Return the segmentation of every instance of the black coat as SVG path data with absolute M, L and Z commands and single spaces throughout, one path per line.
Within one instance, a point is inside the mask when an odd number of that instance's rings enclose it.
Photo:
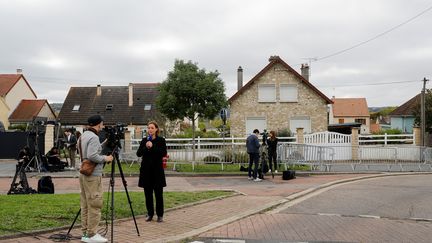
M 141 187 L 151 188 L 164 187 L 166 186 L 166 182 L 165 175 L 162 163 L 162 159 L 167 153 L 166 143 L 164 138 L 160 137 L 156 137 L 152 142 L 153 144 L 152 148 L 148 149 L 145 144 L 148 140 L 145 136 L 140 143 L 139 149 L 136 153 L 138 157 L 142 157 L 138 186 Z
M 276 138 L 273 140 L 269 139 L 267 140 L 268 148 L 268 153 L 271 154 L 276 154 L 277 150 L 278 139 Z

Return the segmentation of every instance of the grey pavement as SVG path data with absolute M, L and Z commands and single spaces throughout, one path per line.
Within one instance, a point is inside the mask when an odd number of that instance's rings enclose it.
M 239 192 L 234 196 L 195 204 L 166 211 L 164 223 L 145 222 L 143 217 L 138 217 L 137 222 L 141 235 L 137 236 L 132 219 L 116 221 L 114 227 L 114 242 L 191 242 L 195 241 L 232 242 L 244 239 L 248 242 L 294 242 L 298 241 L 313 242 L 394 242 L 395 238 L 394 232 L 402 232 L 401 228 L 420 235 L 417 242 L 425 242 L 423 237 L 432 236 L 427 232 L 432 232 L 430 222 L 415 222 L 377 221 L 368 218 L 360 219 L 341 218 L 328 215 L 299 215 L 282 213 L 276 209 L 287 207 L 298 201 L 305 200 L 319 192 L 335 186 L 365 178 L 388 176 L 397 174 L 361 174 L 342 173 L 338 174 L 325 174 L 306 176 L 298 176 L 295 180 L 284 181 L 279 173 L 274 179 L 269 178 L 261 182 L 254 182 L 247 180 L 246 175 L 208 177 L 210 176 L 176 176 L 170 175 L 167 179 L 167 186 L 166 191 L 191 191 L 224 189 Z M 78 181 L 73 172 L 65 172 L 64 175 L 56 174 L 53 179 L 56 187 L 56 193 L 78 192 Z M 63 229 L 47 233 L 42 233 L 35 236 L 24 236 L 1 240 L 5 242 L 50 242 L 49 235 L 67 231 Z M 4 193 L 10 188 L 11 176 L 0 178 L 0 192 Z M 136 177 L 127 177 L 129 191 L 138 190 Z M 29 176 L 29 185 L 34 186 L 38 176 Z M 73 236 L 80 236 L 80 230 L 76 226 L 71 232 Z M 378 228 L 380 233 L 376 233 L 368 236 L 367 232 Z M 103 179 L 106 187 L 109 178 Z M 116 185 L 121 191 L 120 180 Z M 413 241 L 399 241 L 397 238 L 395 242 L 415 242 Z M 80 242 L 76 238 L 69 242 Z M 234 240 L 224 241 L 225 238 Z M 214 241 L 217 237 L 221 241 Z

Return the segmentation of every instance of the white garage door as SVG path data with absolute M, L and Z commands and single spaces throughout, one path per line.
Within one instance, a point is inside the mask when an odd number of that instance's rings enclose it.
M 297 128 L 304 128 L 304 133 L 311 133 L 311 122 L 309 117 L 304 116 L 294 117 L 290 119 L 290 129 L 292 134 L 295 134 Z
M 247 117 L 246 122 L 246 128 L 245 135 L 248 135 L 252 133 L 254 129 L 257 129 L 261 132 L 259 133 L 263 132 L 263 130 L 267 128 L 266 121 L 267 120 L 263 117 Z

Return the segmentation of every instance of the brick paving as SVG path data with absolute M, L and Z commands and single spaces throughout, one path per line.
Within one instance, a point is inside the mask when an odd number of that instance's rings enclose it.
M 335 174 L 333 175 L 319 175 L 307 177 L 298 177 L 294 180 L 286 181 L 281 180 L 280 175 L 275 178 L 256 183 L 247 180 L 246 176 L 214 177 L 167 177 L 168 186 L 165 191 L 187 191 L 225 189 L 231 189 L 241 193 L 235 196 L 211 201 L 168 211 L 165 214 L 163 223 L 151 222 L 145 222 L 143 217 L 137 217 L 137 223 L 141 234 L 138 237 L 132 219 L 114 222 L 114 242 L 180 242 L 184 239 L 192 239 L 212 237 L 255 239 L 266 241 L 278 240 L 299 241 L 325 241 L 366 242 L 428 242 L 432 239 L 430 223 L 424 222 L 346 217 L 323 215 L 292 214 L 275 211 L 265 211 L 290 200 L 331 183 L 343 180 L 360 178 L 366 175 L 352 174 Z M 54 177 L 56 193 L 77 192 L 78 184 L 77 177 Z M 48 236 L 68 230 L 59 230 L 54 232 L 37 235 L 39 239 L 29 236 L 3 240 L 2 242 L 51 242 Z M 0 178 L 0 191 L 3 195 L 10 187 L 11 178 Z M 137 177 L 127 177 L 129 191 L 142 190 L 136 186 Z M 79 227 L 75 227 L 71 232 L 73 236 L 80 236 Z M 116 189 L 121 190 L 121 181 L 116 179 Z M 32 187 L 38 178 L 30 178 L 29 182 Z M 104 183 L 108 183 L 108 178 L 104 178 Z M 69 242 L 80 242 L 75 239 Z M 108 232 L 108 239 L 112 233 Z

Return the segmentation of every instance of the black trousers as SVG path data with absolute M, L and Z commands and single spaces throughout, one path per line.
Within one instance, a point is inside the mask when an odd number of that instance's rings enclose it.
M 249 159 L 248 176 L 251 177 L 252 177 L 252 165 L 254 165 L 253 174 L 253 178 L 256 179 L 257 177 L 257 171 L 259 164 L 259 153 L 249 153 Z
M 153 216 L 154 214 L 153 191 L 154 192 L 156 201 L 156 213 L 158 217 L 163 217 L 164 210 L 163 193 L 163 187 L 155 187 L 157 188 L 149 187 L 144 187 L 144 192 L 145 196 L 146 206 L 148 216 Z
M 276 171 L 278 169 L 277 158 L 276 160 L 277 156 L 276 152 L 272 153 L 273 152 L 269 152 L 268 156 L 269 162 L 270 171 L 271 169 L 273 172 L 272 163 L 272 159 L 274 163 L 274 167 Z

